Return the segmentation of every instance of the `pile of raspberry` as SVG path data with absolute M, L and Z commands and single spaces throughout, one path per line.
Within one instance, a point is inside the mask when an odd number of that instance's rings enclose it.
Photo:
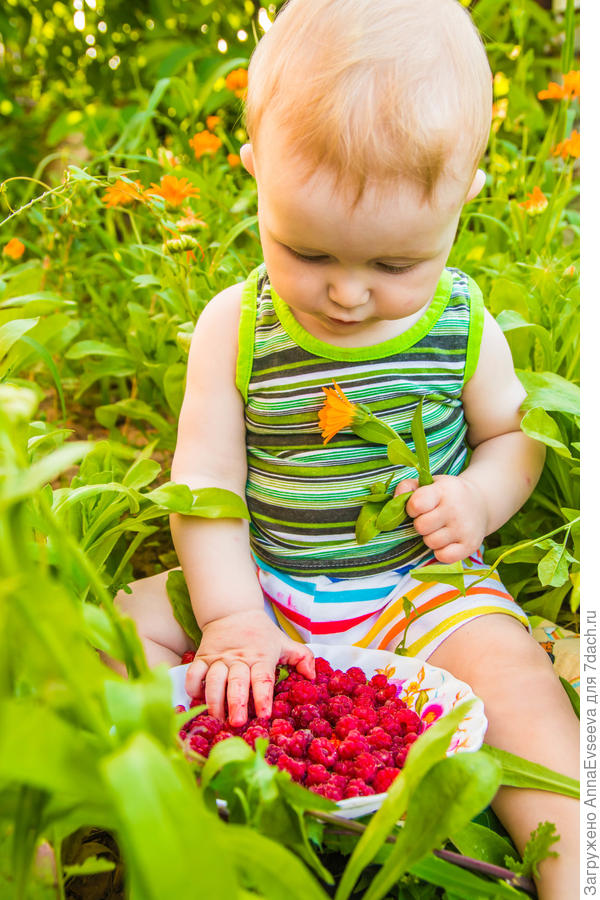
M 234 727 L 204 712 L 187 722 L 180 734 L 186 746 L 205 757 L 215 744 L 234 735 L 241 736 L 253 749 L 257 738 L 267 738 L 266 761 L 289 773 L 293 780 L 334 801 L 385 792 L 403 767 L 410 746 L 425 727 L 419 715 L 397 696 L 397 689 L 384 674 L 377 674 L 369 679 L 359 667 L 351 667 L 347 671 L 335 670 L 324 658 L 315 658 L 316 678 L 312 682 L 293 669 L 275 685 L 271 718 L 255 717 L 252 696 L 249 702 L 249 718 L 244 726 Z M 203 704 L 204 697 L 195 697 L 191 705 Z

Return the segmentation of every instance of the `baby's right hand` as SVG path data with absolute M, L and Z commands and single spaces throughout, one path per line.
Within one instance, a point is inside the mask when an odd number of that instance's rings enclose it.
M 276 664 L 280 662 L 296 666 L 299 672 L 311 680 L 315 677 L 314 656 L 306 646 L 291 639 L 277 627 L 264 611 L 256 609 L 238 612 L 210 622 L 204 626 L 201 643 L 186 675 L 185 689 L 191 697 L 199 696 L 204 680 L 206 702 L 209 714 L 224 720 L 226 699 L 230 725 L 243 725 L 247 719 L 247 708 L 250 685 L 252 689 L 257 717 L 268 717 L 271 713 Z

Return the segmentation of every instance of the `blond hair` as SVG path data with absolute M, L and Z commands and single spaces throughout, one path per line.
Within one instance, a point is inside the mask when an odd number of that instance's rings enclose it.
M 256 48 L 250 62 L 245 124 L 256 153 L 260 146 L 260 126 L 266 114 L 282 130 L 288 144 L 309 168 L 318 165 L 333 173 L 337 181 L 353 187 L 359 199 L 367 183 L 406 178 L 420 186 L 429 200 L 452 158 L 461 157 L 460 171 L 473 177 L 489 136 L 492 100 L 491 74 L 482 41 L 466 10 L 455 0 L 289 0 Z

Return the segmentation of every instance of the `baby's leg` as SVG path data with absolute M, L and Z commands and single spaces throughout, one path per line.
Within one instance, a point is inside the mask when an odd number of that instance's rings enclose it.
M 148 665 L 152 668 L 160 663 L 166 663 L 170 666 L 178 665 L 184 652 L 198 649 L 174 618 L 166 587 L 168 571 L 133 582 L 130 586 L 133 593 L 119 591 L 115 598 L 115 604 L 120 611 L 134 620 L 143 646 Z M 112 659 L 102 652 L 101 658 L 112 668 L 126 676 L 125 664 Z
M 445 669 L 468 684 L 483 701 L 489 724 L 485 739 L 487 743 L 523 757 L 574 778 L 579 778 L 578 722 L 565 692 L 553 671 L 548 656 L 517 620 L 507 615 L 493 614 L 474 619 L 451 634 L 429 657 L 428 662 Z M 540 864 L 539 900 L 564 900 L 578 896 L 579 851 L 579 806 L 576 800 L 555 793 L 504 787 L 498 793 L 492 806 L 521 853 L 532 830 L 542 821 L 554 822 L 561 841 L 551 847 L 561 855 Z

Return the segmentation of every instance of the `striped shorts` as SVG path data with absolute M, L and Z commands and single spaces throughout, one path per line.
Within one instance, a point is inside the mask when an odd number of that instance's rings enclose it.
M 298 641 L 353 645 L 359 647 L 403 652 L 407 655 L 427 659 L 449 635 L 466 623 L 482 615 L 504 613 L 517 619 L 530 631 L 527 615 L 510 596 L 496 572 L 473 587 L 469 587 L 486 569 L 480 551 L 470 558 L 472 574 L 465 576 L 466 596 L 462 596 L 459 590 L 446 584 L 421 582 L 412 578 L 408 569 L 343 580 L 322 575 L 311 578 L 297 577 L 282 573 L 256 559 L 258 579 L 263 591 L 266 611 L 289 636 Z

